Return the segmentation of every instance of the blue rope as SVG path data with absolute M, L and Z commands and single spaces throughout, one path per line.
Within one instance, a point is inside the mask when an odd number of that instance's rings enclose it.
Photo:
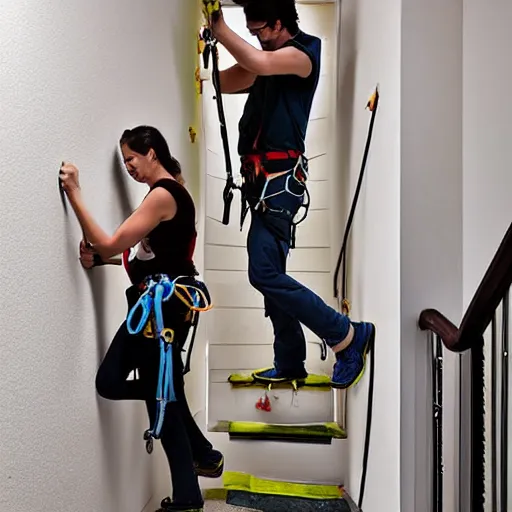
M 172 344 L 173 338 L 172 334 L 170 339 L 166 338 L 162 309 L 162 302 L 168 301 L 175 292 L 175 280 L 171 282 L 167 276 L 161 276 L 157 281 L 150 279 L 145 291 L 130 311 L 127 318 L 127 328 L 129 333 L 133 335 L 139 334 L 148 322 L 150 313 L 154 311 L 156 327 L 155 337 L 158 336 L 160 347 L 160 359 L 158 383 L 156 396 L 157 404 L 157 413 L 154 428 L 146 433 L 145 437 L 148 443 L 148 452 L 150 445 L 152 451 L 151 437 L 159 439 L 165 416 L 166 403 L 176 401 L 173 376 Z M 136 327 L 132 327 L 133 318 L 138 309 L 142 309 L 141 319 Z

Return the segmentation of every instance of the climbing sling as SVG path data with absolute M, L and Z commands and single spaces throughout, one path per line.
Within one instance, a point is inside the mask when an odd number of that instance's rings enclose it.
M 234 183 L 232 168 L 224 109 L 223 104 L 220 81 L 220 74 L 218 64 L 218 55 L 217 40 L 214 38 L 210 28 L 206 27 L 202 32 L 201 37 L 205 44 L 203 55 L 205 69 L 208 69 L 208 62 L 211 53 L 213 67 L 212 76 L 212 80 L 215 92 L 215 98 L 217 107 L 226 166 L 226 182 L 223 194 L 224 206 L 222 222 L 225 226 L 229 224 L 230 212 L 231 205 L 233 198 L 233 190 L 240 188 Z
M 348 315 L 350 311 L 350 304 L 347 298 L 347 266 L 346 251 L 351 228 L 361 188 L 370 148 L 373 131 L 379 100 L 378 86 L 366 106 L 372 113 L 361 167 L 355 194 L 351 207 L 344 234 L 342 245 L 336 267 L 333 285 L 334 292 L 334 296 L 340 304 L 340 308 L 344 314 Z M 375 353 L 374 344 L 369 352 L 369 357 L 371 358 L 368 397 L 367 416 L 365 440 L 362 469 L 362 473 L 358 503 L 358 507 L 362 510 L 367 470 L 372 419 L 372 409 L 374 389 Z M 343 264 L 341 288 L 341 298 L 339 291 L 339 277 L 340 269 Z
M 130 334 L 135 335 L 142 333 L 147 337 L 152 337 L 159 340 L 160 354 L 158 381 L 156 394 L 157 408 L 156 418 L 153 426 L 144 433 L 148 454 L 153 451 L 153 439 L 159 439 L 165 417 L 167 403 L 176 401 L 172 353 L 175 341 L 175 330 L 178 326 L 165 327 L 165 321 L 162 308 L 162 304 L 175 296 L 186 305 L 191 315 L 192 337 L 183 374 L 187 373 L 190 369 L 190 359 L 198 323 L 199 312 L 206 311 L 212 307 L 205 293 L 196 285 L 178 283 L 182 279 L 191 279 L 187 276 L 179 276 L 172 280 L 167 275 L 161 274 L 146 279 L 142 286 L 142 293 L 136 303 L 129 311 L 127 318 L 127 329 Z M 133 327 L 134 316 L 140 311 L 140 317 L 137 325 Z M 175 349 L 180 351 L 182 346 Z

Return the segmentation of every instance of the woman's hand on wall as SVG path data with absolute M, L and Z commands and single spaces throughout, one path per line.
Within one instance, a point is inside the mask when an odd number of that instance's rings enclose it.
M 62 162 L 61 168 L 59 173 L 62 187 L 68 196 L 69 195 L 75 192 L 80 190 L 79 179 L 79 173 L 77 167 L 70 163 Z
M 81 240 L 79 248 L 80 256 L 80 261 L 83 267 L 88 270 L 94 266 L 94 250 L 88 248 L 85 241 Z

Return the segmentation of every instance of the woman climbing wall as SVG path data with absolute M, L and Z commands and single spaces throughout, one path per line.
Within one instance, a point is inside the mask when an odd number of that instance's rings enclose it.
M 130 313 L 117 332 L 97 373 L 96 388 L 101 397 L 112 400 L 145 400 L 152 429 L 145 432 L 148 450 L 152 451 L 152 438 L 160 438 L 170 466 L 174 499 L 164 498 L 158 512 L 173 511 L 203 511 L 203 502 L 197 476 L 218 477 L 222 474 L 224 462 L 222 454 L 214 449 L 195 423 L 187 404 L 184 387 L 182 351 L 195 315 L 209 307 L 209 295 L 205 285 L 196 278 L 197 274 L 193 260 L 196 238 L 194 203 L 184 184 L 179 163 L 171 155 L 166 141 L 159 131 L 152 127 L 140 126 L 123 133 L 120 144 L 127 171 L 134 180 L 147 185 L 150 189 L 138 209 L 110 236 L 102 230 L 85 207 L 80 188 L 77 168 L 69 163 L 63 163 L 60 172 L 61 184 L 76 214 L 84 234 L 80 247 L 80 260 L 85 269 L 113 262 L 112 257 L 121 254 L 132 285 L 125 291 Z M 139 309 L 143 312 L 137 319 L 138 327 L 133 329 L 134 319 Z M 133 380 L 126 379 L 136 368 L 137 378 Z

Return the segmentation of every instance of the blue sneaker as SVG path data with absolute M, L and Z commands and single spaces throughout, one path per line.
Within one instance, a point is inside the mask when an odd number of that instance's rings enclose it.
M 254 371 L 251 375 L 255 380 L 260 382 L 271 383 L 290 382 L 294 380 L 303 380 L 307 378 L 308 374 L 304 368 L 298 372 L 296 371 L 285 374 L 275 367 L 266 368 Z
M 354 338 L 348 347 L 336 355 L 337 360 L 333 368 L 333 373 L 331 385 L 335 388 L 345 389 L 357 384 L 364 374 L 367 354 L 373 344 L 375 336 L 375 326 L 370 323 L 352 323 L 354 330 Z

